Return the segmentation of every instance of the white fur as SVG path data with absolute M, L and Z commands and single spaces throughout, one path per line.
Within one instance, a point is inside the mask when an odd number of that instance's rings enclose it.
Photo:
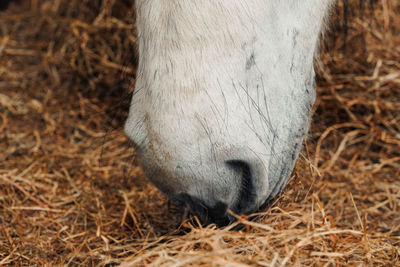
M 230 167 L 225 162 L 231 160 L 246 162 L 250 167 L 255 196 L 254 203 L 237 212 L 248 212 L 257 208 L 268 198 L 280 192 L 289 177 L 307 131 L 310 111 L 315 98 L 313 60 L 324 19 L 331 1 L 325 0 L 136 0 L 139 48 L 139 70 L 129 115 L 125 128 L 126 133 L 135 144 L 138 156 L 144 169 L 150 178 L 164 193 L 173 198 L 182 192 L 202 201 L 210 208 L 221 202 L 234 209 L 243 186 L 243 175 L 239 169 Z

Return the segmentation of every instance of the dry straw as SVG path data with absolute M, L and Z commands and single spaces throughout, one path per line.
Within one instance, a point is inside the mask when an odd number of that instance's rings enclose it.
M 183 211 L 168 202 L 145 178 L 135 159 L 133 151 L 120 129 L 129 105 L 129 94 L 133 88 L 136 66 L 136 47 L 133 0 L 22 0 L 0 15 L 0 265 L 19 266 L 98 266 L 122 264 L 126 266 L 294 266 L 400 266 L 400 27 L 400 1 L 392 0 L 339 2 L 332 11 L 333 20 L 324 43 L 318 66 L 318 97 L 314 112 L 311 132 L 289 185 L 271 207 L 250 217 L 238 217 L 238 223 L 221 229 L 213 225 L 202 227 L 194 217 L 182 221 Z

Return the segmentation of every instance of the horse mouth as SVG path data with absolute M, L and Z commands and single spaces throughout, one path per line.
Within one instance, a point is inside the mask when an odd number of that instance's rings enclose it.
M 189 195 L 185 193 L 182 193 L 172 198 L 173 201 L 179 206 L 183 208 L 189 208 L 190 212 L 194 215 L 198 217 L 198 218 L 202 224 L 207 225 L 214 223 L 220 227 L 225 226 L 234 221 L 235 219 L 234 217 L 228 214 L 228 205 L 222 202 L 218 202 L 213 206 L 211 207 L 207 205 L 200 199 Z
M 218 202 L 212 207 L 208 206 L 201 200 L 195 197 L 189 195 L 184 193 L 171 198 L 173 202 L 179 206 L 184 209 L 189 209 L 189 212 L 195 216 L 197 216 L 200 222 L 204 225 L 215 224 L 220 227 L 226 226 L 236 221 L 238 216 L 245 213 L 238 213 L 235 209 L 228 209 L 228 205 L 222 202 Z M 264 201 L 260 206 L 253 210 L 249 210 L 244 214 L 250 214 L 248 213 L 264 210 L 272 204 L 275 198 L 271 196 Z

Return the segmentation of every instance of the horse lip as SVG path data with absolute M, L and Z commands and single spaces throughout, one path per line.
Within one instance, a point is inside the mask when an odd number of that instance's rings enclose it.
M 213 206 L 211 207 L 207 205 L 203 201 L 198 198 L 185 193 L 181 193 L 173 197 L 172 200 L 180 206 L 185 207 L 189 206 L 191 213 L 197 216 L 202 224 L 207 225 L 213 223 L 217 224 L 219 226 L 226 226 L 231 222 L 235 219 L 227 213 L 228 207 L 226 203 L 219 201 Z

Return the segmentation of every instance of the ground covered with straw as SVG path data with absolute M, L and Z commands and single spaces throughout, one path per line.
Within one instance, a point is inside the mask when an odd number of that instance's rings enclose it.
M 235 224 L 220 228 L 213 225 L 201 226 L 195 218 L 184 218 L 184 212 L 172 204 L 147 181 L 136 161 L 133 150 L 122 132 L 135 79 L 137 60 L 133 0 L 22 0 L 0 13 L 0 265 L 19 266 L 98 266 L 122 264 L 126 266 L 248 266 L 400 266 L 400 12 L 399 0 L 340 1 L 332 10 L 332 21 L 322 46 L 320 58 L 316 66 L 318 73 L 318 98 L 315 106 L 310 133 L 291 179 L 283 194 L 267 209 L 251 216 L 238 218 L 241 228 Z

